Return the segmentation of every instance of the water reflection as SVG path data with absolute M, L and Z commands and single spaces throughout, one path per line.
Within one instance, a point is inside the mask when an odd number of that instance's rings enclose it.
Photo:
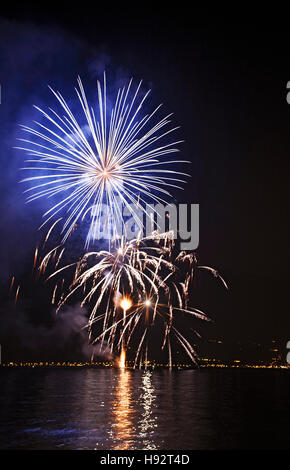
M 156 418 L 153 414 L 156 399 L 155 390 L 152 384 L 152 372 L 146 371 L 139 377 L 139 387 L 133 387 L 132 380 L 136 385 L 136 375 L 129 370 L 121 369 L 115 377 L 117 383 L 114 392 L 114 398 L 112 402 L 112 421 L 109 433 L 111 441 L 114 443 L 112 448 L 118 450 L 141 449 L 151 449 L 153 450 L 158 448 L 154 442 L 155 434 L 157 425 Z
M 139 371 L 110 369 L 40 370 L 6 370 L 0 369 L 1 386 L 0 402 L 1 416 L 0 449 L 128 449 L 160 449 L 164 450 L 185 449 L 274 449 L 289 448 L 289 398 L 290 376 L 286 371 L 266 370 L 202 370 L 169 372 L 165 371 Z
M 153 414 L 154 403 L 156 398 L 155 391 L 152 382 L 152 372 L 146 371 L 142 376 L 142 385 L 141 389 L 142 391 L 139 402 L 142 409 L 141 418 L 139 422 L 139 437 L 142 441 L 143 446 L 141 447 L 145 450 L 149 449 L 154 450 L 158 449 L 154 441 L 154 433 L 156 430 L 157 425 L 156 418 Z
M 135 434 L 135 431 L 133 423 L 133 417 L 136 411 L 131 405 L 132 399 L 132 376 L 130 371 L 124 369 L 120 369 L 119 374 L 115 377 L 118 382 L 115 391 L 115 398 L 112 404 L 113 422 L 111 428 L 110 435 L 114 442 L 113 448 L 117 450 L 126 450 L 132 448 L 133 439 Z

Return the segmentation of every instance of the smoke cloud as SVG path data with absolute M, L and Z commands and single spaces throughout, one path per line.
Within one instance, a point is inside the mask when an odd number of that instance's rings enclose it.
M 100 345 L 93 345 L 88 342 L 88 336 L 86 327 L 87 321 L 87 311 L 79 305 L 67 307 L 62 311 L 57 314 L 53 314 L 50 325 L 34 324 L 23 311 L 11 311 L 11 307 L 7 306 L 1 313 L 0 320 L 0 340 L 2 351 L 2 362 L 22 360 L 22 361 L 29 360 L 50 361 L 54 360 L 67 361 L 82 360 L 86 361 L 92 358 L 99 359 L 111 359 L 111 355 L 109 349 L 104 345 L 101 350 Z

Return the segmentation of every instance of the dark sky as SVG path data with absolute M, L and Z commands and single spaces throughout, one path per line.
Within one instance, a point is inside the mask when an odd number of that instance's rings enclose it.
M 196 9 L 192 14 L 184 9 L 159 11 L 151 3 L 136 7 L 83 8 L 71 7 L 53 9 L 49 4 L 41 10 L 26 6 L 2 13 L 0 55 L 2 100 L 0 108 L 1 128 L 1 236 L 2 291 L 6 292 L 10 277 L 14 274 L 27 278 L 30 274 L 32 253 L 36 242 L 41 213 L 37 206 L 27 208 L 18 182 L 22 156 L 11 150 L 18 135 L 17 124 L 33 117 L 31 104 L 44 102 L 47 98 L 47 82 L 62 90 L 71 89 L 79 73 L 88 82 L 101 74 L 105 66 L 108 75 L 115 79 L 133 76 L 151 86 L 156 100 L 166 103 L 166 109 L 174 111 L 176 123 L 181 124 L 184 138 L 183 156 L 191 161 L 191 182 L 178 197 L 183 202 L 200 203 L 200 246 L 197 252 L 199 263 L 216 267 L 230 284 L 230 292 L 225 292 L 207 275 L 200 276 L 197 282 L 196 305 L 204 308 L 215 319 L 215 324 L 204 329 L 204 335 L 236 339 L 266 341 L 274 337 L 284 341 L 290 338 L 288 282 L 288 202 L 290 139 L 290 106 L 286 101 L 286 85 L 290 78 L 289 34 L 287 25 L 276 15 L 264 11 L 254 17 L 232 11 L 229 16 L 209 10 Z M 5 302 L 0 325 L 10 324 L 12 313 Z M 42 307 L 46 311 L 45 289 L 39 288 Z M 27 299 L 25 308 L 29 311 L 31 299 Z

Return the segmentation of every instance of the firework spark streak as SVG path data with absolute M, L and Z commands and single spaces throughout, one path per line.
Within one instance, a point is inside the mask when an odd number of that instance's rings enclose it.
M 120 203 L 134 219 L 140 229 L 143 223 L 139 214 L 145 203 L 149 201 L 153 203 L 165 202 L 170 195 L 169 190 L 173 187 L 182 189 L 179 184 L 185 182 L 181 177 L 189 175 L 176 171 L 172 165 L 183 162 L 173 157 L 182 141 L 167 141 L 171 134 L 178 128 L 169 128 L 171 113 L 155 123 L 154 119 L 161 105 L 150 113 L 142 115 L 142 109 L 150 91 L 143 96 L 141 92 L 141 83 L 133 90 L 132 79 L 126 87 L 118 90 L 116 99 L 110 112 L 107 97 L 105 74 L 103 86 L 97 81 L 98 105 L 95 110 L 89 105 L 82 82 L 79 77 L 76 91 L 81 111 L 84 116 L 84 122 L 75 116 L 61 94 L 51 89 L 62 111 L 58 113 L 51 108 L 47 111 L 35 106 L 42 118 L 41 122 L 35 122 L 35 128 L 24 125 L 20 127 L 31 137 L 19 139 L 26 145 L 17 148 L 25 151 L 31 158 L 26 161 L 30 164 L 23 169 L 36 173 L 22 180 L 33 184 L 26 191 L 28 195 L 28 202 L 41 198 L 57 198 L 50 209 L 44 213 L 44 225 L 51 220 L 63 215 L 62 229 L 63 241 L 67 239 L 76 225 L 90 213 L 91 218 L 86 240 L 86 247 L 92 239 L 98 238 L 101 227 L 102 207 L 105 203 L 110 212 L 107 216 L 108 224 L 114 236 L 119 232 L 120 223 L 124 224 L 120 207 Z

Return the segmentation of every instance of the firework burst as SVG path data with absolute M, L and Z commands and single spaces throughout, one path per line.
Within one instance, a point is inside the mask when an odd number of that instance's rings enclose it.
M 20 127 L 31 137 L 19 139 L 26 145 L 17 148 L 25 151 L 30 158 L 26 160 L 29 165 L 23 169 L 30 171 L 30 176 L 22 180 L 33 185 L 26 190 L 28 203 L 42 197 L 57 200 L 44 214 L 44 224 L 63 215 L 62 229 L 63 241 L 67 239 L 78 222 L 90 214 L 90 222 L 86 242 L 87 247 L 91 239 L 97 239 L 101 230 L 102 211 L 105 205 L 107 211 L 105 219 L 113 236 L 119 233 L 124 224 L 121 207 L 124 207 L 141 229 L 143 222 L 140 212 L 144 211 L 146 202 L 156 203 L 165 202 L 170 194 L 170 188 L 181 188 L 185 174 L 177 171 L 171 166 L 182 161 L 173 157 L 182 141 L 170 140 L 170 136 L 177 128 L 169 127 L 171 113 L 155 123 L 155 118 L 161 105 L 148 114 L 142 114 L 145 101 L 149 94 L 149 90 L 144 96 L 141 92 L 141 82 L 134 90 L 132 79 L 126 87 L 118 90 L 114 104 L 109 111 L 106 87 L 106 78 L 104 74 L 103 88 L 97 81 L 98 105 L 94 108 L 89 105 L 81 79 L 79 77 L 76 92 L 83 118 L 76 117 L 61 94 L 51 89 L 61 110 L 57 112 L 50 108 L 46 111 L 35 105 L 42 118 L 40 122 L 35 122 L 35 128 L 24 125 Z
M 189 306 L 189 290 L 195 271 L 198 267 L 195 253 L 181 252 L 175 257 L 174 241 L 170 232 L 160 234 L 156 232 L 151 237 L 143 238 L 138 238 L 129 242 L 122 239 L 120 244 L 115 244 L 110 251 L 103 251 L 86 253 L 75 266 L 72 283 L 67 294 L 59 300 L 59 308 L 80 290 L 83 296 L 82 305 L 91 305 L 91 311 L 87 326 L 91 342 L 108 345 L 112 352 L 125 352 L 131 344 L 137 345 L 134 363 L 134 367 L 139 364 L 147 362 L 151 332 L 155 329 L 162 333 L 160 348 L 168 350 L 168 361 L 170 368 L 172 364 L 172 343 L 180 345 L 192 361 L 196 363 L 196 354 L 188 338 L 177 328 L 177 321 L 185 316 L 189 316 L 208 321 L 208 316 L 200 310 Z M 49 278 L 59 276 L 64 270 L 69 269 L 71 265 L 56 270 Z M 194 330 L 194 334 L 198 335 L 198 331 Z

